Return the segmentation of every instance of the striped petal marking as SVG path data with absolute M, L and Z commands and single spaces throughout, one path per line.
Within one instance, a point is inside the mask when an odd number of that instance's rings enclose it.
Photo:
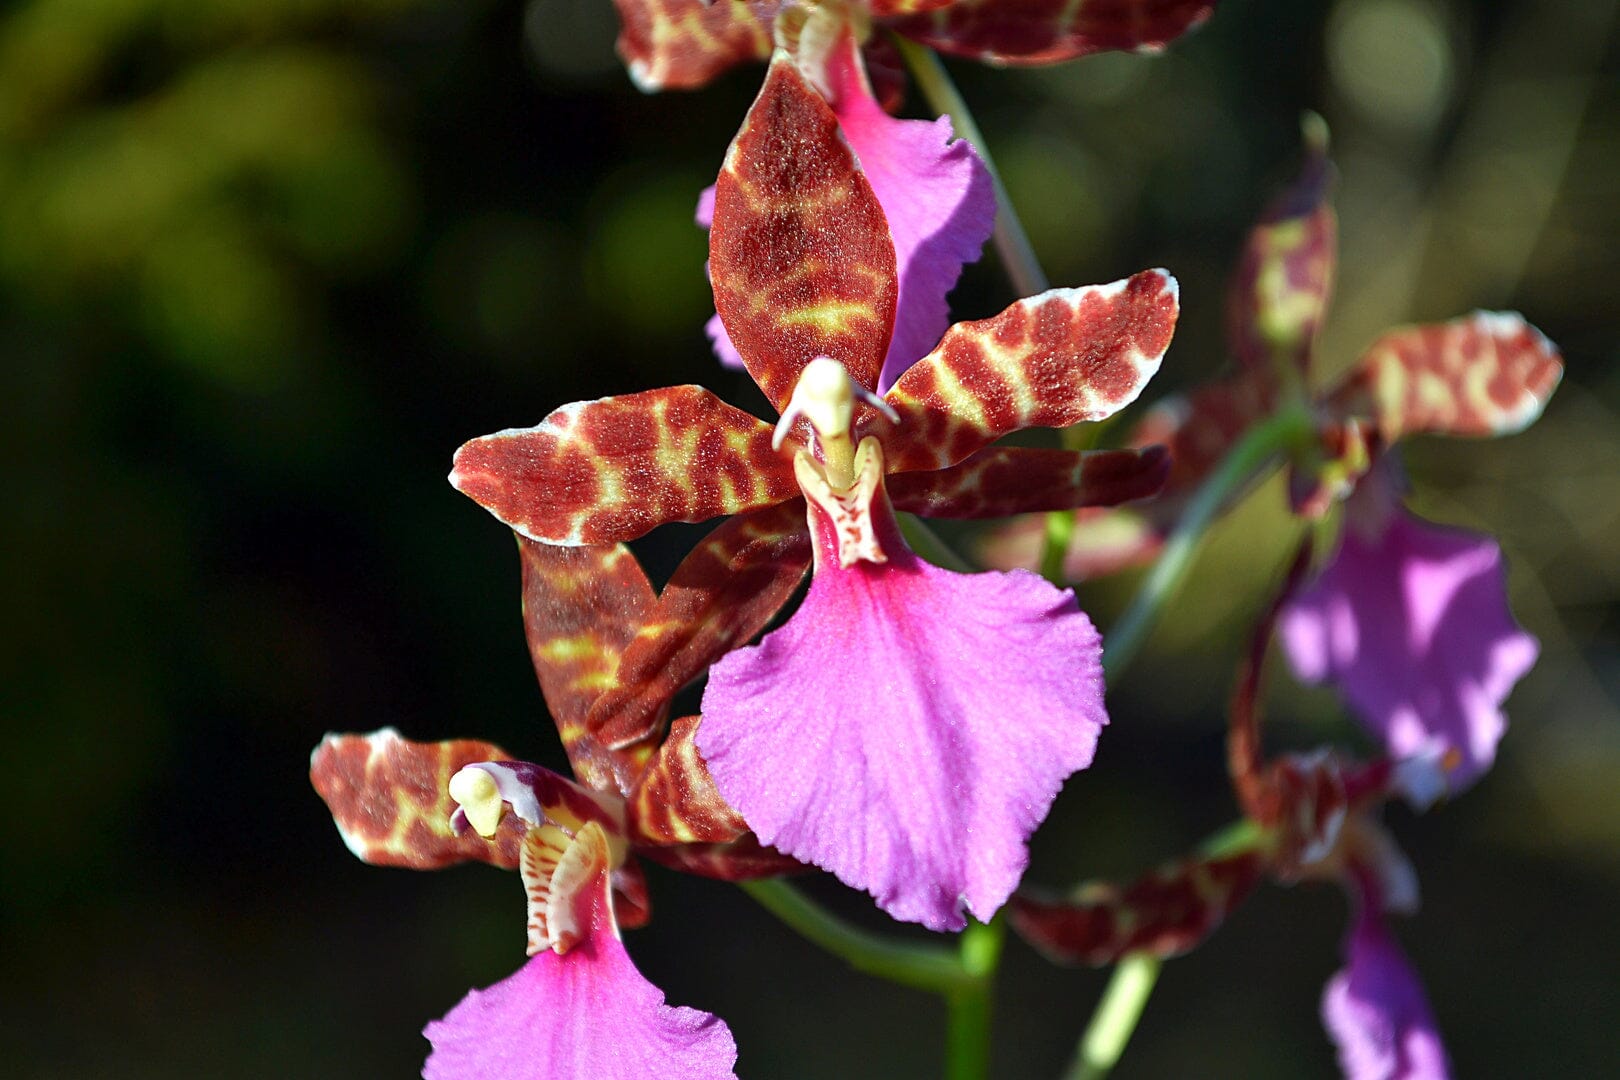
M 772 50 L 771 25 L 779 4 L 763 0 L 613 0 L 622 24 L 616 47 L 635 85 L 645 92 L 701 87 L 731 68 L 751 60 L 764 60 Z
M 820 93 L 810 86 L 786 52 L 775 54 L 764 85 L 730 149 L 716 185 L 710 251 L 710 271 L 716 307 L 727 334 L 749 372 L 779 412 L 785 408 L 803 367 L 820 355 L 838 361 L 862 387 L 876 387 L 894 322 L 898 289 L 894 247 L 883 210 L 840 133 L 837 118 Z
M 887 480 L 887 490 L 896 509 L 926 517 L 973 519 L 1099 506 L 1112 506 L 1156 495 L 1163 487 L 1171 463 L 1163 446 L 1134 450 L 1076 451 L 997 446 L 982 450 L 957 465 L 937 472 L 898 473 Z
M 887 21 L 895 31 L 945 53 L 1005 65 L 1034 65 L 1054 63 L 1097 52 L 1119 50 L 1158 52 L 1179 36 L 1207 20 L 1217 0 L 958 0 L 944 8 Z
M 671 521 L 695 522 L 779 503 L 797 494 L 788 460 L 771 449 L 772 427 L 693 384 L 564 405 L 535 427 L 507 430 L 470 441 L 458 449 L 449 482 L 521 535 L 542 543 L 576 546 L 629 541 Z
M 1562 376 L 1563 366 L 1556 346 L 1517 313 L 1479 312 L 1449 322 L 1394 330 L 1380 337 L 1366 352 L 1348 378 L 1329 400 L 1344 415 L 1365 415 L 1376 421 L 1383 440 L 1391 443 L 1402 436 L 1427 433 L 1481 437 L 1509 434 L 1522 430 L 1539 416 Z
M 508 869 L 517 865 L 524 829 L 517 821 L 504 822 L 488 838 L 454 828 L 451 820 L 458 806 L 449 793 L 450 779 L 469 763 L 506 758 L 504 751 L 491 744 L 468 739 L 426 743 L 407 740 L 391 727 L 367 734 L 327 734 L 311 756 L 310 781 L 327 804 L 345 844 L 360 859 L 373 865 L 435 869 L 467 861 L 482 861 Z
M 1018 302 L 993 318 L 953 325 L 937 348 L 904 373 L 885 397 L 901 418 L 894 432 L 883 435 L 891 472 L 934 470 L 953 466 L 1007 433 L 1030 427 L 1061 427 L 1106 418 L 1136 399 L 1168 349 L 1179 309 L 1177 282 L 1164 270 L 1149 270 L 1107 285 L 1054 290 Z M 865 421 L 874 427 L 884 422 L 869 413 Z

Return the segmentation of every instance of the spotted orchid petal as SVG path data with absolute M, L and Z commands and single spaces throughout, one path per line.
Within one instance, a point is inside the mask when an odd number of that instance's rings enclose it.
M 1249 896 L 1265 875 L 1265 859 L 1257 850 L 1216 857 L 1195 857 L 1170 863 L 1123 887 L 1107 883 L 1089 883 L 1065 898 L 1019 893 L 1009 903 L 1009 921 L 1018 935 L 1056 963 L 1104 966 L 1135 952 L 1165 958 L 1181 955 L 1198 945 L 1223 923 L 1228 914 Z
M 1446 763 L 1453 792 L 1468 787 L 1491 765 L 1506 722 L 1501 706 L 1515 684 L 1535 664 L 1539 645 L 1516 624 L 1507 606 L 1505 570 L 1500 549 L 1488 536 L 1433 525 L 1399 508 L 1384 508 L 1370 524 L 1356 518 L 1371 493 L 1359 492 L 1349 507 L 1339 550 L 1314 582 L 1284 608 L 1281 637 L 1296 674 L 1305 682 L 1334 684 L 1395 759 L 1434 757 Z
M 730 68 L 751 60 L 764 60 L 772 51 L 772 25 L 779 3 L 769 0 L 613 0 L 622 24 L 616 47 L 635 85 L 645 92 L 701 87 Z
M 926 517 L 947 518 L 983 518 L 1093 506 L 1112 506 L 1156 495 L 1163 486 L 1171 460 L 1162 447 L 1086 452 L 998 446 L 987 448 L 950 468 L 933 472 L 898 473 L 886 482 L 895 508 Z
M 311 756 L 311 782 L 328 806 L 345 844 L 360 859 L 374 865 L 435 869 L 467 861 L 482 861 L 506 868 L 517 866 L 524 828 L 516 820 L 502 822 L 498 832 L 487 838 L 452 826 L 457 803 L 449 794 L 450 779 L 468 764 L 506 758 L 510 756 L 492 744 L 468 739 L 429 743 L 407 740 L 391 727 L 366 734 L 327 734 Z
M 1073 600 L 1030 573 L 958 575 L 923 563 L 904 546 L 890 513 L 877 513 L 875 534 L 886 561 L 839 566 L 839 543 L 827 518 L 819 518 L 821 558 L 808 595 L 792 619 L 756 646 L 735 651 L 712 668 L 696 739 L 722 795 L 751 823 L 760 840 L 872 893 L 890 915 L 937 929 L 961 929 L 964 908 L 986 921 L 1009 897 L 1027 861 L 1026 841 L 1068 775 L 1089 764 L 1105 720 L 1099 636 Z
M 825 66 L 831 104 L 840 127 L 885 214 L 895 251 L 898 279 L 895 324 L 877 386 L 885 391 L 909 365 L 932 349 L 950 324 L 947 295 L 955 285 L 963 265 L 977 259 L 994 226 L 995 200 L 988 172 L 968 141 L 953 138 L 950 119 L 900 120 L 889 116 L 875 97 L 852 32 L 845 27 Z M 743 364 L 718 315 L 705 326 L 719 360 L 729 367 Z M 697 223 L 708 228 L 712 215 L 712 188 L 700 199 Z
M 726 652 L 756 635 L 788 600 L 809 567 L 811 556 L 803 503 L 797 500 L 732 518 L 706 536 L 681 563 L 646 615 L 620 658 L 613 681 L 593 703 L 582 724 L 596 741 L 608 747 L 628 747 L 657 734 L 672 696 Z
M 717 310 L 730 339 L 756 382 L 779 412 L 785 408 L 803 367 L 823 355 L 839 362 L 861 386 L 875 388 L 889 347 L 898 289 L 894 249 L 883 210 L 839 132 L 837 118 L 820 93 L 810 86 L 786 52 L 775 54 L 764 85 L 729 151 L 715 191 L 709 267 Z
M 890 20 L 887 24 L 899 33 L 945 53 L 1003 65 L 1033 65 L 1054 63 L 1101 51 L 1120 50 L 1155 52 L 1208 18 L 1217 0 L 965 0 L 958 0 L 939 10 Z
M 1363 908 L 1346 944 L 1346 966 L 1329 981 L 1322 998 L 1322 1020 L 1337 1046 L 1340 1064 L 1347 1080 L 1448 1080 L 1452 1073 L 1431 1008 L 1416 974 L 1377 912 Z
M 1481 437 L 1509 434 L 1523 429 L 1539 416 L 1562 375 L 1562 363 L 1556 347 L 1517 313 L 1479 312 L 1445 323 L 1399 329 L 1381 336 L 1368 350 L 1329 401 L 1342 415 L 1365 417 L 1373 421 L 1385 444 L 1404 436 L 1427 433 Z
M 571 946 L 561 952 L 551 947 L 540 949 L 516 974 L 484 990 L 473 990 L 441 1020 L 429 1023 L 423 1032 L 434 1048 L 423 1069 L 425 1080 L 554 1080 L 587 1076 L 613 1080 L 634 1080 L 654 1076 L 682 1080 L 706 1080 L 735 1076 L 736 1045 L 723 1021 L 696 1009 L 667 1007 L 662 993 L 635 970 L 616 931 L 610 897 L 610 861 L 606 841 L 596 826 L 587 826 L 565 851 L 555 872 L 569 880 L 552 894 L 553 925 L 570 925 Z
M 646 624 L 658 599 L 635 557 L 622 545 L 568 548 L 542 544 L 519 537 L 525 634 L 536 673 L 575 775 L 593 788 L 627 790 L 652 748 L 641 745 L 611 750 L 593 736 L 584 720 L 591 704 L 608 692 L 622 686 L 619 674 L 622 654 Z
M 672 723 L 669 733 L 629 797 L 629 811 L 632 827 L 639 838 L 654 843 L 728 843 L 749 830 L 746 821 L 722 798 L 694 741 L 700 717 L 684 717 Z
M 877 387 L 886 391 L 909 365 L 931 351 L 951 323 L 946 297 L 956 283 L 963 265 L 977 259 L 994 226 L 996 207 L 989 173 L 968 141 L 953 138 L 951 120 L 898 120 L 887 115 L 873 96 L 852 35 L 846 32 L 842 46 L 834 51 L 827 71 L 840 128 L 851 146 L 886 216 L 895 251 L 899 285 L 894 329 Z
M 468 442 L 457 451 L 450 483 L 521 535 L 538 542 L 566 546 L 605 544 L 633 539 L 667 522 L 697 522 L 779 503 L 798 493 L 790 465 L 771 446 L 771 426 L 728 404 L 701 387 L 687 385 L 569 404 L 555 411 L 536 427 L 503 431 Z
M 891 472 L 941 469 L 956 464 L 1005 434 L 1030 427 L 1061 427 L 1105 418 L 1135 400 L 1168 349 L 1178 312 L 1178 284 L 1166 271 L 1150 270 L 1107 285 L 1055 290 L 1017 302 L 996 317 L 953 325 L 935 350 L 904 373 L 885 397 L 901 418 L 884 440 Z M 868 419 L 873 427 L 887 421 Z
M 1231 352 L 1239 365 L 1257 377 L 1274 383 L 1307 374 L 1313 345 L 1328 308 L 1337 256 L 1336 218 L 1330 199 L 1334 171 L 1327 154 L 1326 126 L 1318 119 L 1306 126 L 1306 160 L 1296 181 L 1264 211 L 1248 238 L 1232 282 L 1228 300 L 1228 328 Z

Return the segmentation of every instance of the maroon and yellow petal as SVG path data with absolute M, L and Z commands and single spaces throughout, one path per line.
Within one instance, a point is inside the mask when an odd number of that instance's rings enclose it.
M 638 848 L 638 853 L 651 861 L 680 872 L 725 881 L 743 881 L 804 872 L 810 869 L 802 863 L 772 848 L 762 845 L 751 831 L 732 842 L 721 844 L 692 843 Z
M 887 490 L 896 509 L 926 517 L 951 518 L 983 518 L 1093 506 L 1111 506 L 1157 495 L 1169 473 L 1170 457 L 1162 446 L 1136 450 L 1079 451 L 992 446 L 950 468 L 933 472 L 900 473 L 886 480 Z
M 606 544 L 633 539 L 671 521 L 696 522 L 779 503 L 798 492 L 788 458 L 771 449 L 772 427 L 698 386 L 686 385 L 565 405 L 533 428 L 510 429 L 467 442 L 457 451 L 450 483 L 520 534 L 538 542 L 567 546 Z
M 1210 16 L 1217 0 L 958 0 L 943 9 L 889 20 L 887 24 L 900 33 L 944 53 L 982 60 L 993 64 L 1036 65 L 1058 62 L 1093 53 L 1112 50 L 1157 51 Z
M 837 118 L 823 97 L 805 81 L 790 57 L 778 52 L 761 91 L 731 147 L 716 185 L 709 270 L 720 320 L 749 371 L 778 411 L 784 409 L 804 365 L 819 355 L 837 360 L 867 389 L 876 386 L 892 328 L 898 291 L 894 250 L 883 211 L 839 131 Z
M 657 599 L 638 562 L 623 545 L 568 548 L 542 544 L 520 537 L 524 626 L 530 654 L 547 704 L 577 778 L 594 788 L 626 790 L 650 751 L 647 746 L 611 751 L 590 736 L 584 720 L 591 703 L 619 685 L 617 676 L 624 647 L 635 639 Z
M 749 830 L 745 821 L 721 796 L 693 739 L 701 718 L 689 715 L 672 722 L 668 735 L 642 773 L 628 799 L 629 827 L 633 843 L 662 845 L 692 843 L 721 844 L 735 840 Z
M 765 60 L 772 50 L 771 23 L 780 4 L 767 0 L 613 0 L 622 24 L 616 47 L 634 83 L 645 92 L 701 87 L 730 68 L 751 60 Z
M 1091 883 L 1064 899 L 1019 893 L 1009 902 L 1009 918 L 1014 931 L 1054 962 L 1100 966 L 1113 964 L 1129 954 L 1143 952 L 1163 958 L 1184 954 L 1210 935 L 1257 886 L 1267 867 L 1262 853 L 1252 850 L 1221 857 L 1196 857 L 1169 864 L 1122 888 L 1108 883 Z
M 495 745 L 469 739 L 424 743 L 404 739 L 391 727 L 367 734 L 328 734 L 312 755 L 310 774 L 313 786 L 325 801 L 346 844 L 362 860 L 375 865 L 435 869 L 474 859 L 510 869 L 517 866 L 526 826 L 509 814 L 489 840 L 471 830 L 457 831 L 450 820 L 458 805 L 448 794 L 449 779 L 466 765 L 510 757 Z
M 895 429 L 881 433 L 891 472 L 941 469 L 956 464 L 1007 433 L 1030 427 L 1063 427 L 1107 417 L 1135 399 L 1156 370 L 1170 342 L 1179 308 L 1176 280 L 1163 270 L 1148 270 L 1109 285 L 1054 290 L 1018 302 L 993 318 L 954 325 L 934 351 L 907 370 L 885 397 L 901 418 Z M 870 413 L 867 424 L 875 429 L 884 423 Z
M 599 745 L 612 749 L 631 746 L 656 734 L 671 698 L 718 658 L 757 634 L 787 601 L 810 565 L 811 551 L 803 503 L 799 499 L 734 518 L 712 531 L 682 562 L 623 650 L 612 683 L 592 705 L 582 724 Z
M 1427 433 L 1482 437 L 1514 433 L 1536 420 L 1560 380 L 1563 368 L 1557 348 L 1517 313 L 1478 312 L 1449 322 L 1398 329 L 1381 336 L 1369 349 L 1329 401 L 1341 415 L 1371 418 L 1383 440 L 1391 443 L 1402 436 Z
M 1325 127 L 1318 120 L 1307 127 L 1306 159 L 1295 182 L 1269 206 L 1249 235 L 1228 296 L 1228 326 L 1231 351 L 1239 364 L 1257 376 L 1276 382 L 1307 372 L 1314 342 L 1327 311 L 1336 264 L 1337 221 L 1330 199 L 1334 170 L 1328 158 Z

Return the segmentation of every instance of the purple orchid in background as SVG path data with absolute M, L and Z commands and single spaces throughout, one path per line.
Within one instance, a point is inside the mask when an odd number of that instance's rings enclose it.
M 1343 533 L 1337 554 L 1281 613 L 1280 636 L 1294 671 L 1304 682 L 1337 684 L 1356 712 L 1396 759 L 1429 758 L 1442 765 L 1453 793 L 1468 787 L 1490 766 L 1507 723 L 1501 707 L 1515 683 L 1533 667 L 1539 646 L 1514 620 L 1506 603 L 1506 572 L 1499 546 L 1488 536 L 1427 523 L 1400 506 L 1392 462 L 1385 461 L 1361 482 L 1345 507 Z
M 947 296 L 960 276 L 962 266 L 977 259 L 995 224 L 995 197 L 989 173 L 969 142 L 953 138 L 950 119 L 904 120 L 889 116 L 875 98 L 853 30 L 842 22 L 831 32 L 835 44 L 816 62 L 800 56 L 798 64 L 831 105 L 842 134 L 859 163 L 886 218 L 895 251 L 898 290 L 893 330 L 876 390 L 886 392 L 910 364 L 931 351 L 950 324 Z M 721 363 L 740 369 L 744 364 L 717 313 L 705 327 Z M 712 224 L 714 188 L 701 196 L 696 221 L 706 229 Z M 817 9 L 809 18 L 825 18 L 825 9 Z
M 1324 126 L 1307 124 L 1306 161 L 1296 182 L 1266 210 L 1248 238 L 1228 295 L 1229 340 L 1237 371 L 1152 409 L 1129 441 L 1169 446 L 1173 469 L 1163 497 L 1136 510 L 1095 509 L 1069 552 L 1069 565 L 1106 572 L 1153 556 L 1190 495 L 1248 429 L 1288 405 L 1309 408 L 1315 432 L 1308 445 L 1294 448 L 1289 495 L 1296 514 L 1314 520 L 1345 503 L 1340 547 L 1311 586 L 1295 597 L 1282 619 L 1283 642 L 1295 672 L 1303 681 L 1337 686 L 1359 719 L 1397 759 L 1427 755 L 1448 768 L 1450 791 L 1466 789 L 1490 765 L 1507 722 L 1501 704 L 1537 658 L 1537 644 L 1509 614 L 1502 552 L 1491 538 L 1427 523 L 1403 509 L 1395 456 L 1401 438 L 1427 434 L 1481 438 L 1517 433 L 1538 418 L 1562 376 L 1562 363 L 1554 345 L 1516 313 L 1479 312 L 1443 323 L 1397 328 L 1377 337 L 1339 382 L 1323 392 L 1310 387 L 1316 340 L 1327 315 L 1336 262 L 1337 224 L 1330 197 L 1333 174 Z

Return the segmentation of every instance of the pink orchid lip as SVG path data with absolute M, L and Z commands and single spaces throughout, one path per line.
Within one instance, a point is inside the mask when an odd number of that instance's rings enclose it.
M 811 504 L 819 560 L 809 593 L 794 617 L 756 646 L 735 651 L 712 668 L 696 738 L 722 796 L 743 815 L 762 841 L 871 893 L 890 915 L 938 930 L 962 929 L 965 910 L 986 921 L 1006 902 L 1028 861 L 1026 842 L 1068 775 L 1090 763 L 1105 717 L 1099 637 L 1070 594 L 1027 572 L 958 574 L 923 563 L 906 545 L 880 485 L 864 517 L 885 561 L 842 559 L 848 541 L 832 515 Z
M 525 878 L 535 869 L 552 871 L 544 882 L 531 882 L 531 937 L 538 930 L 545 939 L 520 971 L 488 989 L 472 991 L 442 1019 L 428 1024 L 423 1033 L 434 1046 L 422 1073 L 429 1080 L 470 1080 L 489 1077 L 670 1077 L 676 1080 L 717 1080 L 733 1076 L 737 1048 L 726 1025 L 710 1013 L 665 1005 L 664 995 L 637 971 L 626 952 L 613 917 L 609 843 L 603 830 L 593 822 L 543 867 L 525 860 Z M 552 930 L 568 941 L 551 945 Z

